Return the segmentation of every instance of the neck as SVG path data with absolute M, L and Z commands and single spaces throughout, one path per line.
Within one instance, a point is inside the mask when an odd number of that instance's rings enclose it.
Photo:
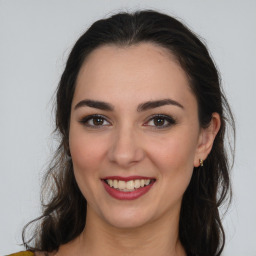
M 160 219 L 140 227 L 123 229 L 114 227 L 99 218 L 95 219 L 95 215 L 92 217 L 91 211 L 88 211 L 87 216 L 86 226 L 84 230 L 77 240 L 77 249 L 79 246 L 79 255 L 96 255 L 117 256 L 121 255 L 130 256 L 145 255 L 149 256 L 153 255 L 164 256 L 186 256 L 185 252 L 178 238 L 178 233 L 179 213 L 175 216 L 162 216 Z

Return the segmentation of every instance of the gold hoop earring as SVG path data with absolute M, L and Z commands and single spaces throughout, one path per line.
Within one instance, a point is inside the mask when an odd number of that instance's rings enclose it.
M 203 167 L 203 160 L 201 159 L 199 159 L 200 166 Z

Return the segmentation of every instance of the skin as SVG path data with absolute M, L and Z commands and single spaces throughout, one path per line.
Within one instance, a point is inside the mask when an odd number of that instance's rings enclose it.
M 179 215 L 183 195 L 190 181 L 195 166 L 199 166 L 199 159 L 206 159 L 220 126 L 220 119 L 218 113 L 213 113 L 212 121 L 207 129 L 202 129 L 199 124 L 198 117 L 198 108 L 196 99 L 190 88 L 186 74 L 171 54 L 165 49 L 149 43 L 143 43 L 123 48 L 112 45 L 104 46 L 94 50 L 86 60 L 79 73 L 72 105 L 69 136 L 70 150 L 73 163 L 75 176 L 80 190 L 87 200 L 88 209 L 85 229 L 80 236 L 73 241 L 60 247 L 56 255 L 163 255 L 181 256 L 186 254 L 179 240 L 178 231 Z M 147 193 L 135 200 L 119 200 L 112 197 L 107 193 L 102 183 L 101 178 L 115 175 L 124 177 L 136 175 L 149 177 L 153 177 L 157 180 Z M 161 100 L 169 98 L 182 106 L 170 104 L 138 112 L 137 109 L 140 104 L 149 101 Z M 110 104 L 115 108 L 111 111 L 102 110 L 84 105 L 76 108 L 76 104 L 86 99 L 105 102 Z M 163 114 L 171 117 L 175 122 L 165 127 L 169 122 L 163 119 L 164 127 L 156 125 L 151 115 Z M 96 126 L 91 119 L 88 123 L 80 123 L 84 118 L 92 113 L 104 116 L 101 124 Z

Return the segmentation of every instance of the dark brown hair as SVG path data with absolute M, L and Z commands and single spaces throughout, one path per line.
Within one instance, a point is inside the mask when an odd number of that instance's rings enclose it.
M 144 42 L 149 42 L 168 49 L 176 58 L 188 76 L 191 88 L 197 99 L 199 110 L 199 120 L 201 127 L 207 127 L 211 121 L 212 113 L 217 112 L 221 118 L 221 127 L 216 137 L 211 152 L 206 160 L 203 167 L 194 168 L 191 181 L 183 197 L 180 216 L 179 237 L 187 253 L 202 256 L 209 256 L 220 255 L 223 249 L 225 241 L 225 236 L 219 213 L 219 208 L 227 197 L 230 190 L 230 182 L 229 173 L 230 167 L 227 157 L 227 150 L 224 144 L 224 135 L 228 122 L 234 133 L 234 121 L 229 106 L 221 88 L 219 75 L 206 47 L 199 38 L 178 20 L 167 15 L 149 10 L 132 13 L 120 13 L 94 23 L 77 41 L 69 56 L 57 90 L 56 113 L 56 131 L 60 137 L 60 143 L 44 181 L 43 198 L 42 202 L 43 208 L 42 216 L 35 220 L 37 226 L 30 240 L 25 240 L 25 232 L 29 224 L 23 229 L 23 242 L 27 249 L 51 252 L 58 249 L 60 245 L 67 243 L 79 235 L 84 228 L 86 217 L 86 200 L 81 193 L 74 177 L 72 161 L 69 150 L 69 126 L 71 106 L 78 73 L 87 56 L 95 49 L 102 45 L 111 44 L 121 46 L 128 46 Z

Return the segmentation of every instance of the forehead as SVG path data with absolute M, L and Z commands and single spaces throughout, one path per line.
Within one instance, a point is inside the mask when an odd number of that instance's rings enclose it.
M 149 43 L 141 43 L 136 45 L 123 47 L 112 45 L 103 46 L 93 51 L 87 58 L 80 71 L 78 76 L 74 98 L 78 100 L 85 98 L 94 98 L 105 101 L 114 101 L 118 98 L 123 97 L 127 100 L 130 99 L 133 103 L 136 99 L 141 101 L 152 100 L 162 98 L 169 96 L 177 100 L 184 101 L 191 97 L 195 99 L 193 94 L 190 88 L 187 76 L 185 72 L 178 63 L 174 56 L 165 48 Z

